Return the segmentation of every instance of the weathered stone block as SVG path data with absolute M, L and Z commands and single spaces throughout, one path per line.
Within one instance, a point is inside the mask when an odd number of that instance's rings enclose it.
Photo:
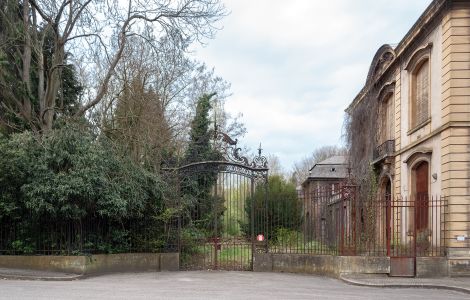
M 161 253 L 160 256 L 160 271 L 179 271 L 179 253 Z
M 438 277 L 443 277 L 448 276 L 448 262 L 446 257 L 416 257 L 416 277 L 423 277 L 427 278 Z
M 448 260 L 449 266 L 449 274 L 451 277 L 466 276 L 470 276 L 470 259 L 450 259 Z
M 255 253 L 254 257 L 253 258 L 253 271 L 256 272 L 272 272 L 273 270 L 273 263 L 272 254 L 268 253 Z
M 390 258 L 388 257 L 357 256 L 340 256 L 339 259 L 339 269 L 341 273 L 350 273 L 373 274 L 388 274 L 390 271 Z

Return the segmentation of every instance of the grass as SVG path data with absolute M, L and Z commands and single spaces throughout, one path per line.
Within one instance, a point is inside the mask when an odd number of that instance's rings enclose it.
M 217 251 L 217 264 L 219 269 L 242 270 L 247 270 L 251 268 L 252 256 L 251 243 L 222 243 L 220 250 Z M 182 265 L 184 269 L 209 269 L 214 268 L 215 263 L 214 250 L 214 243 L 207 243 L 205 244 L 196 246 L 186 249 L 183 248 L 181 253 Z
M 247 244 L 248 245 L 230 245 L 226 246 L 224 245 L 219 253 L 219 259 L 222 261 L 246 261 L 251 260 L 251 251 L 252 253 L 251 245 Z

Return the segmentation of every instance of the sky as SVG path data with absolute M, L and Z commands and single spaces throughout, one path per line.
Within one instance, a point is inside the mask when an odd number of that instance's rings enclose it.
M 193 55 L 215 69 L 216 74 L 231 83 L 231 95 L 226 101 L 226 110 L 233 115 L 242 114 L 242 122 L 246 125 L 247 133 L 241 140 L 242 144 L 254 150 L 261 142 L 264 153 L 278 156 L 285 172 L 290 171 L 294 163 L 311 154 L 314 149 L 326 145 L 342 145 L 344 110 L 363 87 L 372 58 L 380 46 L 387 43 L 398 44 L 432 0 L 327 0 L 222 0 L 230 14 L 218 24 L 221 28 L 214 39 L 195 49 Z

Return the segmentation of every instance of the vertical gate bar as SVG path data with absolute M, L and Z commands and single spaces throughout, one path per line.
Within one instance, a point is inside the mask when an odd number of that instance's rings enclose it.
M 178 252 L 180 255 L 180 262 L 181 260 L 182 254 L 181 256 L 182 250 L 181 242 L 182 226 L 182 219 L 181 192 L 181 185 L 180 181 L 181 177 L 180 178 L 179 170 L 174 172 L 177 174 L 173 174 L 174 177 L 176 181 L 176 194 L 177 192 L 176 199 L 176 204 L 178 213 L 177 216 L 177 246 Z
M 223 202 L 226 203 L 228 213 L 226 217 L 224 213 L 224 217 L 226 228 L 224 231 L 224 236 L 228 243 L 226 252 L 228 252 L 228 260 L 227 265 L 231 260 L 232 270 L 234 267 L 235 254 L 231 251 L 235 246 L 233 241 L 233 237 L 229 236 L 229 231 L 232 226 L 233 219 L 232 200 L 232 192 L 233 187 L 232 180 L 232 175 L 225 173 L 226 182 L 228 182 L 227 186 L 229 191 L 224 193 L 226 198 L 227 199 Z M 233 258 L 232 255 L 233 254 Z
M 251 221 L 251 268 L 253 268 L 254 257 L 255 249 L 255 236 L 254 238 L 255 231 L 254 233 L 255 212 L 256 206 L 254 196 L 254 180 L 252 177 L 251 180 L 250 192 L 251 206 L 251 211 L 250 209 L 251 217 L 250 215 Z
M 417 212 L 419 209 L 419 205 L 417 202 L 418 196 L 416 195 L 412 205 L 414 205 L 414 214 L 413 239 L 412 253 L 410 254 L 414 257 L 416 257 L 417 253 L 416 243 L 417 233 Z
M 215 218 L 214 219 L 214 269 L 217 270 L 218 268 L 218 240 L 218 207 L 217 202 L 218 190 L 218 179 L 219 173 L 217 173 L 216 180 L 214 187 L 214 197 L 215 201 L 213 201 L 214 211 Z
M 265 176 L 263 181 L 265 193 L 264 198 L 265 196 L 265 205 L 264 216 L 265 226 L 263 234 L 264 234 L 265 238 L 265 253 L 269 253 L 269 245 L 268 238 L 270 234 L 270 226 L 269 228 L 270 223 L 269 216 L 270 216 L 269 211 L 269 193 L 268 195 L 269 187 L 269 171 L 265 171 L 267 172 L 263 175 Z
M 432 196 L 427 198 L 431 198 L 431 216 L 430 223 L 431 223 L 429 227 L 431 228 L 430 235 L 431 242 L 430 245 L 430 252 L 428 249 L 428 255 L 433 256 L 435 256 L 434 234 L 436 231 L 434 219 L 435 200 L 434 195 L 430 195 Z

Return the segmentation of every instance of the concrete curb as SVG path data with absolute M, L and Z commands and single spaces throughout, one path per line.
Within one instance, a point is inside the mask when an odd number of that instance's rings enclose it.
M 41 281 L 70 281 L 81 280 L 95 277 L 99 277 L 105 275 L 125 274 L 132 273 L 155 273 L 154 271 L 150 271 L 140 272 L 132 271 L 134 272 L 111 272 L 103 273 L 81 274 L 72 274 L 64 276 L 52 276 L 36 275 L 32 275 L 10 274 L 0 273 L 0 280 L 20 280 Z M 157 273 L 174 272 L 172 271 L 162 271 L 160 272 L 155 272 Z
M 38 276 L 20 275 L 0 274 L 0 279 L 3 280 L 21 280 L 42 281 L 71 281 L 83 279 L 87 277 L 86 275 L 62 276 L 64 277 L 58 276 Z
M 417 288 L 434 289 L 438 289 L 455 291 L 463 293 L 470 294 L 470 288 L 466 288 L 441 284 L 432 284 L 428 283 L 416 284 L 405 284 L 399 283 L 401 284 L 393 283 L 374 283 L 368 282 L 364 280 L 355 280 L 350 278 L 346 278 L 340 274 L 339 279 L 344 282 L 351 285 L 360 286 L 372 287 L 381 288 Z

